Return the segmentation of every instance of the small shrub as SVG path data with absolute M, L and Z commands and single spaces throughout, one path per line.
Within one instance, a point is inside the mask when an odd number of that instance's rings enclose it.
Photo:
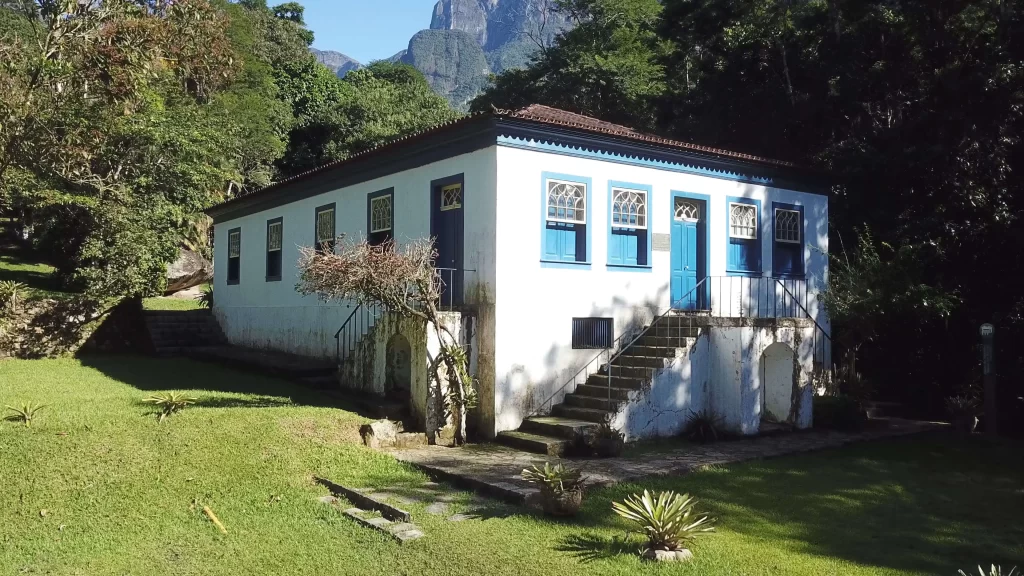
M 688 439 L 702 443 L 714 442 L 723 437 L 721 430 L 723 418 L 707 410 L 703 410 L 696 412 L 691 410 L 686 419 L 685 425 L 683 429 L 683 435 Z
M 624 434 L 606 422 L 601 424 L 588 440 L 588 445 L 592 453 L 597 456 L 603 458 L 620 456 L 624 447 Z
M 582 503 L 582 494 L 585 481 L 582 477 L 579 470 L 566 468 L 562 463 L 552 467 L 549 463 L 545 463 L 543 470 L 534 465 L 531 469 L 524 469 L 522 473 L 523 480 L 539 485 L 543 508 L 546 513 L 558 516 L 570 516 L 575 514 L 579 509 Z
M 948 412 L 954 419 L 962 417 L 977 416 L 979 411 L 980 403 L 976 396 L 964 394 L 947 398 L 945 403 Z
M 978 567 L 978 572 L 979 576 L 1020 576 L 1020 573 L 1018 572 L 1016 567 L 1010 569 L 1008 573 L 1003 573 L 1001 566 L 991 565 L 990 569 L 987 573 L 980 564 Z M 970 576 L 974 573 L 969 574 L 959 569 L 959 576 Z
M 33 404 L 31 401 L 18 407 L 6 406 L 6 408 L 14 413 L 9 419 L 22 422 L 25 427 L 30 427 L 33 420 L 38 412 L 47 406 L 43 404 Z
M 212 309 L 214 304 L 214 294 L 212 286 L 206 286 L 195 299 L 200 308 Z
M 847 431 L 853 431 L 862 429 L 867 420 L 866 412 L 860 401 L 847 396 L 824 396 L 813 398 L 813 418 L 815 427 L 820 428 Z
M 670 491 L 662 492 L 656 496 L 645 490 L 642 495 L 632 494 L 621 503 L 613 502 L 612 507 L 616 514 L 639 525 L 640 531 L 647 537 L 647 550 L 679 550 L 696 537 L 713 531 L 713 520 L 706 515 L 700 516 L 694 511 L 697 501 L 687 494 L 680 494 Z
M 153 404 L 159 408 L 158 421 L 162 422 L 169 416 L 184 409 L 188 406 L 194 404 L 198 399 L 195 397 L 176 392 L 167 392 L 169 393 L 157 394 L 142 400 L 144 402 Z
M 19 305 L 24 299 L 28 289 L 28 286 L 22 283 L 14 281 L 0 281 L 0 309 L 11 311 L 16 311 Z

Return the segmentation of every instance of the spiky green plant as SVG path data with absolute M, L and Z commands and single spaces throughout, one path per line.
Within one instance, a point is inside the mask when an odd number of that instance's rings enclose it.
M 23 404 L 20 407 L 6 406 L 7 410 L 14 412 L 14 415 L 8 417 L 13 420 L 22 422 L 25 427 L 30 427 L 33 420 L 39 411 L 47 406 L 44 404 L 34 404 L 31 402 Z
M 212 309 L 214 304 L 214 292 L 212 286 L 206 286 L 195 299 L 199 306 L 206 309 Z
M 990 569 L 987 573 L 980 564 L 978 567 L 978 574 L 981 576 L 1019 576 L 1020 574 L 1015 567 L 1010 569 L 1010 571 L 1004 575 L 1001 566 L 991 565 Z M 962 570 L 959 570 L 959 575 L 962 576 L 971 576 Z
M 15 281 L 0 281 L 0 309 L 15 311 L 18 307 L 28 290 L 28 286 L 22 283 Z
M 702 443 L 716 442 L 721 435 L 719 431 L 723 422 L 723 418 L 707 410 L 702 410 L 698 412 L 691 410 L 687 417 L 683 430 L 684 435 L 692 440 Z
M 539 484 L 542 488 L 557 494 L 574 491 L 583 490 L 584 481 L 579 470 L 567 468 L 560 463 L 552 467 L 547 461 L 542 470 L 535 465 L 531 468 L 522 470 L 522 480 L 532 483 Z
M 645 489 L 642 495 L 632 494 L 621 503 L 613 502 L 612 507 L 616 514 L 639 525 L 640 531 L 648 538 L 648 550 L 677 550 L 696 537 L 715 530 L 711 524 L 715 521 L 706 515 L 698 517 L 694 510 L 697 501 L 686 494 L 680 494 L 670 491 L 662 492 L 655 496 Z
M 158 421 L 162 422 L 169 416 L 184 409 L 188 406 L 194 404 L 198 400 L 195 396 L 190 396 L 177 392 L 166 392 L 168 393 L 155 394 L 142 400 L 144 402 L 153 404 L 160 409 L 158 416 Z

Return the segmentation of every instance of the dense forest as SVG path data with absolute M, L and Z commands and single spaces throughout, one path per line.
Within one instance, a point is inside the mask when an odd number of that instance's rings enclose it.
M 64 288 L 109 297 L 152 294 L 161 290 L 166 268 L 183 244 L 199 252 L 207 250 L 207 223 L 201 209 L 232 196 L 248 193 L 274 181 L 454 117 L 456 113 L 431 90 L 421 74 L 410 66 L 380 62 L 339 79 L 308 51 L 314 35 L 304 25 L 302 5 L 290 2 L 268 8 L 265 0 L 182 0 L 105 0 L 99 3 L 70 0 L 0 0 L 0 199 L 0 211 L 16 219 L 40 256 L 55 265 Z
M 877 396 L 904 401 L 931 415 L 941 414 L 943 397 L 978 387 L 981 373 L 978 330 L 983 321 L 995 324 L 1005 424 L 1021 423 L 1024 325 L 1024 178 L 1024 14 L 1015 0 L 565 0 L 560 4 L 577 26 L 535 57 L 528 69 L 505 72 L 472 105 L 477 110 L 541 102 L 690 141 L 795 161 L 827 173 L 831 179 L 830 228 L 833 334 L 837 348 L 844 350 Z

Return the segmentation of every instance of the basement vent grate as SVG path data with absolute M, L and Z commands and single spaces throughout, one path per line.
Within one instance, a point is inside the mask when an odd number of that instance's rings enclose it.
M 572 349 L 603 349 L 612 347 L 614 329 L 613 318 L 587 317 L 589 318 L 572 318 Z

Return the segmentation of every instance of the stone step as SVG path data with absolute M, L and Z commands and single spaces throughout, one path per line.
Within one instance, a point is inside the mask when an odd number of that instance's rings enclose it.
M 642 367 L 654 369 L 660 369 L 665 367 L 670 360 L 666 358 L 658 357 L 649 357 L 626 355 L 622 355 L 615 359 L 614 365 L 618 366 L 637 367 Z M 604 371 L 604 365 L 599 372 Z
M 665 336 L 645 335 L 633 346 L 638 346 L 654 348 L 668 348 L 672 349 L 679 348 L 689 348 L 695 339 L 687 336 Z
M 591 374 L 587 379 L 586 384 L 599 387 L 604 387 L 621 388 L 637 390 L 641 388 L 649 379 L 642 379 L 617 376 L 610 376 L 599 374 Z
M 563 417 L 599 423 L 607 422 L 611 418 L 612 414 L 608 411 L 568 406 L 564 404 L 560 404 L 553 407 L 552 414 Z
M 571 440 L 585 434 L 589 431 L 595 430 L 599 426 L 593 422 L 552 416 L 536 416 L 525 419 L 520 426 L 520 431 L 534 434 Z
M 564 403 L 566 406 L 611 411 L 616 411 L 623 402 L 615 398 L 610 400 L 604 397 L 582 395 L 573 393 L 565 396 Z
M 610 369 L 613 376 L 618 376 L 628 378 L 647 380 L 651 379 L 655 373 L 661 366 L 656 367 L 627 365 L 613 364 Z M 609 372 L 607 365 L 603 365 L 598 372 L 599 375 L 605 375 Z
M 598 386 L 587 384 L 576 386 L 574 394 L 583 396 L 587 396 L 601 398 L 609 398 L 609 391 L 606 386 Z M 621 401 L 627 401 L 629 397 L 629 392 L 634 390 L 626 388 L 616 388 L 612 387 L 610 394 L 611 398 Z
M 528 452 L 553 456 L 563 456 L 570 442 L 566 439 L 524 432 L 518 431 L 504 431 L 497 434 L 496 439 L 498 443 Z
M 677 348 L 673 347 L 654 347 L 638 345 L 633 345 L 626 349 L 620 357 L 627 356 L 653 358 L 674 358 L 677 353 Z

